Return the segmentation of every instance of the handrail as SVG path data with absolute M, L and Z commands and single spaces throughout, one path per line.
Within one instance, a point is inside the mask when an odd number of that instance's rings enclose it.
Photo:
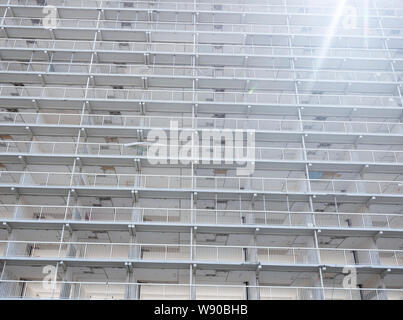
M 144 115 L 119 115 L 97 114 L 64 113 L 0 112 L 0 126 L 4 123 L 23 124 L 42 124 L 46 125 L 53 124 L 62 125 L 97 126 L 140 127 L 145 128 L 149 127 L 162 128 L 169 128 L 171 121 L 176 121 L 179 128 L 197 130 L 205 128 L 210 129 L 214 129 L 218 127 L 217 123 L 226 125 L 226 129 L 249 129 L 273 131 L 299 131 L 303 132 L 307 131 L 334 132 L 374 133 L 379 132 L 391 134 L 397 128 L 397 133 L 403 134 L 403 122 L 379 121 L 365 121 L 327 120 L 325 121 L 312 119 L 312 120 L 283 119 L 250 117 L 248 118 L 238 118 L 228 117 L 222 118 L 200 117 L 194 118 L 186 116 L 177 117 Z M 118 124 L 106 123 L 106 120 L 118 120 Z M 378 131 L 373 127 L 378 126 L 387 129 Z M 337 129 L 330 130 L 332 125 L 336 125 Z M 316 128 L 309 128 L 310 124 Z M 354 130 L 356 125 L 359 130 Z
M 220 284 L 201 284 L 179 283 L 178 284 L 172 283 L 157 283 L 153 282 L 149 283 L 141 282 L 129 282 L 107 281 L 78 281 L 58 280 L 53 282 L 59 284 L 92 284 L 96 285 L 100 284 L 111 285 L 134 285 L 157 286 L 161 286 L 161 285 L 174 287 L 183 286 L 211 287 L 215 287 L 242 288 L 268 288 L 291 289 L 311 289 L 320 290 L 324 289 L 335 290 L 354 290 L 358 291 L 367 290 L 371 290 L 382 291 L 382 290 L 403 292 L 403 289 L 387 288 L 352 288 L 330 287 L 325 287 L 297 286 L 271 286 L 261 285 L 257 286 L 251 285 L 234 285 L 228 284 L 224 285 Z M 9 283 L 35 283 L 42 284 L 44 280 L 17 280 L 3 279 L 5 280 L 0 280 L 0 282 Z
M 63 73 L 74 74 L 111 74 L 123 76 L 160 76 L 164 77 L 168 76 L 210 78 L 212 77 L 216 78 L 247 79 L 253 78 L 260 79 L 295 80 L 322 80 L 327 81 L 331 80 L 338 81 L 362 81 L 369 82 L 373 81 L 380 82 L 396 82 L 395 76 L 399 75 L 401 72 L 372 72 L 357 70 L 342 70 L 297 68 L 299 69 L 286 68 L 274 69 L 266 67 L 254 68 L 232 67 L 227 66 L 223 68 L 200 66 L 195 67 L 189 66 L 172 66 L 156 65 L 146 66 L 139 64 L 131 64 L 93 63 L 91 64 L 79 62 L 68 63 L 56 62 L 32 62 L 10 61 L 0 61 L 0 72 L 44 73 L 49 74 Z
M 197 175 L 199 176 L 179 175 L 167 175 L 145 174 L 124 174 L 118 173 L 114 174 L 100 173 L 64 172 L 54 172 L 48 171 L 44 172 L 36 171 L 14 171 L 12 170 L 8 171 L 0 171 L 0 176 L 6 174 L 42 174 L 55 175 L 59 174 L 66 175 L 77 175 L 98 176 L 96 175 L 105 176 L 116 176 L 139 177 L 148 177 L 171 178 L 183 178 L 218 179 L 229 179 L 252 180 L 269 180 L 267 181 L 278 180 L 307 181 L 336 182 L 359 182 L 378 183 L 403 184 L 403 181 L 393 180 L 360 180 L 338 179 L 320 179 L 288 178 L 279 178 L 257 177 L 232 177 L 228 176 L 224 177 L 210 176 L 205 176 Z
M 177 190 L 235 190 L 240 191 L 244 190 L 245 184 L 248 184 L 248 192 L 276 192 L 299 193 L 314 192 L 318 194 L 338 193 L 353 194 L 386 194 L 390 196 L 403 193 L 403 182 L 397 181 L 355 180 L 321 179 L 283 178 L 249 177 L 188 176 L 182 175 L 155 175 L 133 174 L 74 173 L 56 172 L 9 171 L 0 171 L 1 185 L 16 186 L 26 186 L 30 185 L 46 187 L 59 186 L 79 188 L 80 187 L 112 187 L 133 190 L 137 188 Z M 6 182 L 8 176 L 11 180 Z M 225 182 L 221 187 L 220 182 Z M 107 179 L 111 176 L 115 179 Z
M 262 249 L 285 250 L 307 250 L 330 251 L 335 251 L 380 252 L 390 252 L 403 253 L 403 249 L 375 249 L 367 248 L 369 249 L 355 248 L 338 248 L 296 247 L 289 247 L 269 246 L 233 245 L 222 245 L 200 244 L 191 244 L 183 243 L 179 244 L 175 243 L 141 243 L 119 242 L 103 242 L 69 241 L 52 241 L 30 240 L 0 240 L 0 244 L 3 243 L 7 244 L 9 243 L 36 244 L 76 245 L 109 245 L 133 247 L 137 246 L 150 247 L 172 247 L 195 248 L 224 248 L 229 249 L 233 248 L 242 249 L 244 248 L 249 249 Z
M 163 297 L 170 300 L 176 295 L 186 297 L 190 297 L 190 289 L 196 289 L 196 298 L 200 297 L 205 299 L 212 296 L 220 298 L 227 297 L 238 299 L 245 299 L 245 291 L 247 288 L 259 290 L 262 299 L 276 297 L 276 289 L 283 294 L 291 294 L 290 298 L 299 299 L 308 299 L 303 293 L 317 292 L 319 295 L 318 299 L 337 299 L 362 300 L 361 293 L 365 293 L 372 298 L 381 299 L 389 299 L 385 294 L 400 294 L 399 298 L 402 299 L 403 289 L 387 288 L 350 288 L 323 286 L 325 287 L 299 286 L 288 286 L 246 285 L 222 283 L 208 284 L 173 283 L 138 282 L 98 281 L 76 281 L 58 280 L 54 281 L 36 280 L 0 280 L 0 284 L 6 285 L 6 290 L 0 298 L 1 299 L 35 299 L 39 300 L 44 299 L 61 299 L 65 300 L 76 299 L 75 295 L 64 297 L 59 296 L 59 292 L 63 284 L 80 288 L 93 286 L 99 289 L 95 294 L 99 292 L 99 296 L 92 296 L 88 294 L 89 297 L 95 299 L 123 299 L 126 287 L 142 287 L 142 294 L 150 294 L 155 297 Z M 16 290 L 15 285 L 23 285 L 41 286 L 40 291 L 45 295 L 32 297 L 28 293 L 22 294 Z M 207 290 L 207 296 L 198 290 Z M 46 289 L 42 288 L 45 282 L 47 285 Z M 153 289 L 148 293 L 146 289 Z
M 169 26 L 170 28 L 169 32 L 189 32 L 226 33 L 224 32 L 237 33 L 252 32 L 258 34 L 267 34 L 267 32 L 275 34 L 290 34 L 310 36 L 327 36 L 329 29 L 328 27 L 320 27 L 313 25 L 264 25 L 245 23 L 246 24 L 230 23 L 220 23 L 218 24 L 223 26 L 223 30 L 217 31 L 214 27 L 217 23 L 204 23 L 172 22 L 123 20 L 71 19 L 66 19 L 56 18 L 56 24 L 55 28 L 78 28 L 91 29 L 96 28 L 115 29 L 123 23 L 130 23 L 130 30 L 134 26 L 137 31 L 158 31 L 165 32 Z M 398 29 L 389 27 L 379 28 L 373 28 L 357 27 L 353 29 L 349 28 L 333 27 L 335 36 L 346 36 L 350 37 L 367 35 L 376 36 L 381 38 L 392 37 L 399 37 L 392 33 Z M 39 25 L 33 23 L 31 18 L 11 17 L 3 17 L 4 23 L 8 27 L 18 26 L 31 27 Z M 36 18 L 37 21 L 41 21 L 45 18 Z M 203 27 L 211 27 L 211 29 L 203 29 Z M 224 30 L 225 27 L 229 27 L 229 30 Z M 390 29 L 390 33 L 384 33 Z
M 171 211 L 175 212 L 180 211 L 185 211 L 190 214 L 192 211 L 196 212 L 208 212 L 212 214 L 217 213 L 230 213 L 234 212 L 239 213 L 247 213 L 260 214 L 258 213 L 266 214 L 264 213 L 273 214 L 292 214 L 301 215 L 305 214 L 314 215 L 353 215 L 386 216 L 403 217 L 403 215 L 396 213 L 377 213 L 367 212 L 363 213 L 359 212 L 323 212 L 301 211 L 292 211 L 270 210 L 262 210 L 256 209 L 252 210 L 244 209 L 246 210 L 232 209 L 221 209 L 217 210 L 215 209 L 187 208 L 169 208 L 147 207 L 120 207 L 118 206 L 114 207 L 102 206 L 104 207 L 81 206 L 71 205 L 73 206 L 57 205 L 41 205 L 11 204 L 7 204 L 1 203 L 0 207 L 31 208 L 46 208 L 75 209 L 110 210 L 127 210 L 131 212 L 134 210 L 167 211 Z M 80 220 L 76 220 L 77 223 Z
M 169 243 L 141 243 L 119 242 L 96 242 L 74 241 L 51 241 L 29 240 L 0 240 L 0 244 L 3 243 L 7 244 L 10 243 L 36 244 L 76 245 L 111 245 L 133 247 L 137 246 L 158 247 L 173 247 L 196 248 L 200 247 L 207 248 L 226 248 L 230 249 L 232 248 L 260 249 L 289 250 L 307 250 L 330 251 L 335 251 L 380 252 L 390 252 L 403 253 L 403 249 L 370 249 L 354 248 L 350 247 L 346 248 L 334 248 L 328 247 L 324 248 L 318 247 L 301 247 L 297 246 L 293 247 L 281 246 L 263 246 L 255 245 L 257 246 L 245 245 L 222 245 L 200 244 L 189 244 L 185 243 L 181 244 Z
M 128 7 L 128 9 L 140 9 L 144 6 L 145 9 L 185 10 L 184 8 L 190 8 L 188 10 L 200 10 L 209 11 L 208 8 L 214 8 L 214 6 L 221 6 L 223 11 L 238 12 L 231 8 L 238 8 L 240 13 L 262 12 L 296 14 L 301 14 L 301 9 L 304 10 L 303 14 L 307 14 L 309 10 L 316 10 L 321 14 L 328 12 L 332 14 L 337 7 L 335 6 L 323 6 L 315 4 L 307 6 L 291 4 L 284 5 L 260 3 L 261 4 L 251 3 L 222 2 L 214 1 L 213 3 L 200 1 L 197 4 L 178 1 L 166 1 L 158 3 L 151 3 L 144 1 L 136 1 L 133 5 L 133 7 Z M 88 0 L 74 1 L 74 6 L 69 6 L 69 2 L 62 2 L 54 0 L 48 0 L 50 5 L 56 5 L 60 7 L 92 7 L 108 9 L 109 8 L 125 8 L 121 4 L 126 1 L 121 0 Z M 380 12 L 384 10 L 396 12 L 403 11 L 403 9 L 392 7 L 381 6 L 376 9 L 371 7 L 367 9 L 369 17 L 373 16 L 378 17 Z M 5 4 L 13 6 L 18 5 L 23 5 L 27 6 L 34 0 L 26 0 L 24 4 L 14 2 L 18 0 L 12 0 L 10 4 L 6 0 L 2 0 L 1 4 Z M 357 12 L 357 17 L 362 17 L 359 10 Z M 36 3 L 33 4 L 36 6 L 41 6 Z M 118 3 L 121 6 L 113 6 Z M 95 5 L 90 6 L 91 2 Z M 386 15 L 390 17 L 395 15 Z
M 61 87 L 49 86 L 45 87 L 33 86 L 18 87 L 7 85 L 0 85 L 0 97 L 16 97 L 12 93 L 18 94 L 18 99 L 24 98 L 35 99 L 78 99 L 87 101 L 97 99 L 101 99 L 113 101 L 119 100 L 164 101 L 191 101 L 194 103 L 203 103 L 210 102 L 231 103 L 268 104 L 272 103 L 280 105 L 295 105 L 299 97 L 299 105 L 329 105 L 364 106 L 379 109 L 379 106 L 386 106 L 401 109 L 400 105 L 401 101 L 400 96 L 382 95 L 367 95 L 307 94 L 281 93 L 255 92 L 246 92 L 228 91 L 224 92 L 188 90 L 155 90 L 133 89 L 83 88 L 79 87 Z
M 389 59 L 389 52 L 395 60 L 401 60 L 396 57 L 400 54 L 398 49 L 389 48 L 388 50 L 384 49 L 368 48 L 354 48 L 332 47 L 328 48 L 325 56 L 321 47 L 297 46 L 286 47 L 282 46 L 270 47 L 257 45 L 221 44 L 222 51 L 204 51 L 207 49 L 213 49 L 215 44 L 191 44 L 184 42 L 166 42 L 162 43 L 154 42 L 150 44 L 143 42 L 134 42 L 128 41 L 122 42 L 110 41 L 62 40 L 56 40 L 38 39 L 27 41 L 26 39 L 10 38 L 2 38 L 0 41 L 0 47 L 4 47 L 3 43 L 8 44 L 13 44 L 12 48 L 16 48 L 17 43 L 20 48 L 24 48 L 42 50 L 40 49 L 53 50 L 67 50 L 66 45 L 70 44 L 72 50 L 78 51 L 87 49 L 89 51 L 98 51 L 107 50 L 151 53 L 156 52 L 169 52 L 189 54 L 196 52 L 200 54 L 206 53 L 223 54 L 229 54 L 268 55 L 270 51 L 272 55 L 284 57 L 288 55 L 297 56 L 306 56 L 313 55 L 319 58 L 339 57 L 349 57 L 358 59 L 368 56 L 375 59 L 381 55 L 385 59 Z
M 244 147 L 244 150 L 250 151 L 257 161 L 278 160 L 306 161 L 339 162 L 352 161 L 360 163 L 379 163 L 383 164 L 390 163 L 403 163 L 403 151 L 356 149 L 341 149 L 327 148 L 329 149 L 274 147 Z M 165 159 L 162 155 L 161 157 L 148 155 L 148 151 L 139 151 L 135 149 L 129 148 L 124 144 L 120 143 L 70 142 L 36 141 L 11 141 L 3 140 L 0 144 L 0 153 L 4 153 L 9 154 L 13 153 L 33 155 L 38 154 L 64 155 L 75 156 L 114 156 L 118 155 L 123 156 L 134 157 L 140 159 Z M 179 156 L 177 160 L 214 160 L 206 157 L 202 153 L 199 157 L 193 156 L 200 150 L 209 154 L 216 152 L 222 152 L 221 146 L 201 146 L 188 147 L 195 153 L 187 157 Z M 236 156 L 236 154 L 231 157 L 226 156 L 226 159 L 243 161 L 244 159 Z M 234 152 L 237 146 L 226 146 L 227 150 Z M 166 144 L 156 144 L 154 146 L 168 147 Z M 172 147 L 181 147 L 181 145 L 169 145 Z M 303 158 L 306 151 L 307 159 Z M 109 148 L 104 151 L 103 147 Z M 216 155 L 212 157 L 216 160 Z

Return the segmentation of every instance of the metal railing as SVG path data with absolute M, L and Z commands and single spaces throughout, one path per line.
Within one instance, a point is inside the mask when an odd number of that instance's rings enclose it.
M 319 299 L 368 300 L 403 300 L 403 289 L 355 288 L 347 288 L 327 286 L 323 287 L 295 286 L 247 286 L 236 283 L 220 284 L 198 284 L 180 283 L 176 284 L 111 281 L 62 281 L 26 280 L 0 280 L 0 299 L 65 299 L 69 300 L 78 299 L 104 300 L 108 299 L 124 299 L 128 288 L 139 292 L 138 299 L 144 300 L 148 299 L 169 300 L 191 299 L 191 291 L 195 291 L 195 299 L 246 300 L 248 290 L 258 291 L 260 300 L 283 299 L 296 300 Z
M 33 205 L 0 204 L 0 219 L 9 221 L 62 222 L 82 222 L 86 223 L 97 222 L 129 223 L 164 224 L 174 224 L 189 225 L 194 224 L 203 225 L 238 226 L 242 225 L 246 226 L 251 225 L 289 227 L 298 227 L 341 228 L 346 229 L 355 228 L 396 230 L 403 229 L 403 215 L 396 213 L 385 213 L 367 212 L 363 213 L 351 212 L 315 212 L 268 210 L 226 210 L 165 208 L 123 207 L 101 207 Z
M 369 121 L 305 120 L 258 118 L 233 118 L 189 117 L 183 116 L 179 117 L 138 115 L 107 115 L 97 114 L 51 113 L 9 112 L 0 112 L 0 125 L 4 123 L 44 125 L 56 125 L 59 127 L 64 125 L 95 126 L 158 128 L 169 129 L 173 120 L 178 123 L 178 128 L 189 129 L 228 129 L 245 130 L 250 129 L 262 131 L 277 131 L 318 132 L 361 133 L 403 134 L 403 122 L 384 122 Z
M 301 25 L 286 25 L 254 24 L 246 23 L 242 24 L 232 23 L 207 23 L 169 22 L 153 21 L 153 22 L 133 20 L 108 20 L 86 19 L 66 19 L 56 18 L 54 28 L 93 29 L 134 30 L 141 32 L 184 32 L 229 33 L 235 33 L 274 34 L 292 36 L 290 35 L 313 36 L 328 36 L 330 29 L 334 36 L 345 36 L 352 37 L 357 36 L 361 37 L 366 36 L 378 37 L 382 38 L 389 37 L 401 37 L 403 34 L 403 29 L 387 27 L 382 28 L 376 27 L 362 27 L 348 28 L 336 26 L 331 28 L 312 25 L 308 23 Z M 8 27 L 43 27 L 43 18 L 3 17 L 4 25 Z
M 251 68 L 231 67 L 227 66 L 222 68 L 202 66 L 193 67 L 189 66 L 173 66 L 153 65 L 149 66 L 132 64 L 114 64 L 102 63 L 87 64 L 89 63 L 34 62 L 4 61 L 0 63 L 0 72 L 29 74 L 30 73 L 50 73 L 75 74 L 112 75 L 139 77 L 147 76 L 150 77 L 186 77 L 193 78 L 197 77 L 202 78 L 223 78 L 235 80 L 244 79 L 250 79 L 294 81 L 295 79 L 303 81 L 318 81 L 322 80 L 327 81 L 339 81 L 390 82 L 395 83 L 395 78 L 403 78 L 403 72 L 379 72 L 328 70 L 324 69 L 320 70 L 299 68 L 294 70 L 285 68 L 276 69 L 270 68 Z
M 312 4 L 308 6 L 291 4 L 284 5 L 260 3 L 240 3 L 216 2 L 212 3 L 208 1 L 203 1 L 196 3 L 189 3 L 181 1 L 174 1 L 152 2 L 143 1 L 129 2 L 121 0 L 77 0 L 73 1 L 51 0 L 47 0 L 42 6 L 47 5 L 51 5 L 59 7 L 78 7 L 93 8 L 114 9 L 118 8 L 135 9 L 173 10 L 178 11 L 205 11 L 243 13 L 266 13 L 306 15 L 333 15 L 336 6 L 324 6 Z M 366 10 L 368 17 L 399 17 L 403 15 L 403 9 L 394 7 L 383 6 L 381 1 L 377 10 L 371 7 Z M 0 4 L 15 6 L 31 6 L 38 6 L 39 4 L 34 0 L 11 0 L 11 3 L 6 0 L 1 0 Z M 357 17 L 361 17 L 359 9 L 357 11 Z
M 315 105 L 362 106 L 370 107 L 378 109 L 381 107 L 394 107 L 401 110 L 401 100 L 399 96 L 385 95 L 352 95 L 306 94 L 255 92 L 251 90 L 248 92 L 216 92 L 212 91 L 174 90 L 154 90 L 132 89 L 83 88 L 75 87 L 48 87 L 28 86 L 20 87 L 5 85 L 0 85 L 0 98 L 4 99 L 9 98 L 27 99 L 31 100 L 50 99 L 59 99 L 82 100 L 133 101 L 156 101 L 163 102 L 170 101 L 200 103 L 239 103 L 289 105 Z
M 105 261 L 132 260 L 163 262 L 176 261 L 204 263 L 241 263 L 245 262 L 272 265 L 314 265 L 321 264 L 337 266 L 354 265 L 365 265 L 389 267 L 403 267 L 403 250 L 366 249 L 348 248 L 278 247 L 252 246 L 215 245 L 160 244 L 91 242 L 49 241 L 28 241 L 0 240 L 0 257 L 11 258 L 19 257 L 53 259 L 69 259 Z
M 272 161 L 276 160 L 287 161 L 350 162 L 367 164 L 369 163 L 374 164 L 403 163 L 403 151 L 376 150 L 338 149 L 291 148 L 261 147 L 250 148 L 244 147 L 255 161 Z M 143 149 L 126 147 L 126 144 L 112 143 L 94 143 L 60 142 L 34 141 L 12 141 L 2 140 L 0 143 L 0 153 L 26 155 L 33 156 L 42 154 L 53 155 L 60 155 L 73 157 L 78 156 L 93 156 L 97 157 L 106 156 L 119 156 L 134 157 L 140 159 L 170 163 L 162 154 L 160 157 L 148 154 L 147 147 Z M 229 151 L 234 155 L 237 147 L 227 146 L 225 150 L 220 146 L 201 146 L 188 148 L 193 151 L 193 155 L 200 154 L 200 157 L 193 156 L 185 157 L 179 156 L 180 163 L 186 164 L 189 161 L 203 161 L 210 162 L 215 160 L 220 161 L 223 159 L 232 161 L 232 163 L 245 161 L 245 158 L 237 158 L 236 156 L 226 157 L 224 152 Z M 203 156 L 203 152 L 215 156 L 209 157 Z M 171 147 L 182 147 L 179 145 L 171 145 Z M 166 147 L 167 145 L 160 144 L 161 147 Z M 221 155 L 222 159 L 216 156 Z M 307 156 L 304 156 L 305 151 Z
M 48 172 L 22 171 L 0 171 L 0 184 L 9 186 L 22 187 L 32 186 L 51 187 L 75 187 L 94 188 L 98 187 L 118 189 L 129 189 L 133 190 L 138 188 L 153 189 L 182 190 L 231 190 L 253 192 L 264 192 L 301 193 L 314 192 L 318 194 L 336 193 L 355 194 L 369 194 L 398 195 L 403 194 L 403 181 L 346 180 L 326 179 L 271 178 L 259 177 L 233 177 L 203 176 L 169 175 L 126 174 L 86 173 Z
M 226 44 L 215 45 L 213 44 L 195 44 L 170 42 L 158 43 L 133 42 L 127 41 L 120 42 L 112 41 L 59 40 L 2 38 L 0 41 L 0 48 L 44 50 L 102 51 L 125 52 L 134 52 L 154 54 L 160 53 L 188 54 L 197 53 L 201 54 L 228 55 L 258 55 L 269 56 L 271 55 L 284 57 L 291 56 L 301 56 L 323 58 L 328 57 L 353 58 L 358 60 L 363 58 L 382 59 L 396 59 L 403 58 L 403 54 L 397 49 L 355 48 L 339 48 L 331 47 L 326 49 L 326 56 L 322 48 L 312 47 L 301 47 L 293 45 L 289 47 L 279 46 L 270 46 L 248 45 Z

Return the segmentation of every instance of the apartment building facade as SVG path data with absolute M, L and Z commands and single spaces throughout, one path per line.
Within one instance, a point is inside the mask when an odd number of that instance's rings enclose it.
M 134 1 L 126 0 L 0 0 L 0 299 L 341 299 L 370 300 L 403 298 L 403 2 L 396 0 L 177 0 Z

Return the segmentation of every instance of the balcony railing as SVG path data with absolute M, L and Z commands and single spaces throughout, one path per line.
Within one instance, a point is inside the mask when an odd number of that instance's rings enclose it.
M 131 208 L 125 207 L 96 207 L 74 206 L 53 206 L 0 204 L 0 219 L 10 221 L 20 221 L 25 222 L 30 221 L 47 223 L 52 222 L 56 223 L 61 222 L 81 222 L 85 223 L 98 222 L 104 222 L 126 224 L 134 223 L 188 225 L 192 224 L 205 225 L 218 225 L 223 228 L 233 226 L 258 226 L 299 227 L 339 228 L 344 229 L 356 228 L 373 229 L 387 229 L 392 230 L 403 229 L 403 215 L 395 213 L 390 214 L 369 212 L 364 213 L 348 212 L 308 212 L 260 210 L 215 210 L 207 209 L 151 208 L 135 207 Z
M 352 95 L 306 94 L 253 92 L 251 89 L 249 92 L 225 92 L 182 90 L 153 90 L 131 89 L 120 89 L 65 87 L 18 87 L 14 86 L 0 85 L 0 98 L 24 99 L 34 100 L 47 99 L 92 100 L 125 101 L 157 101 L 162 103 L 168 101 L 200 103 L 237 103 L 248 104 L 302 105 L 327 106 L 331 105 L 346 106 L 360 106 L 371 107 L 375 109 L 382 107 L 392 107 L 400 109 L 402 103 L 399 96 L 385 95 Z
M 165 262 L 181 261 L 187 263 L 241 263 L 245 262 L 272 265 L 311 265 L 322 264 L 335 266 L 356 265 L 392 267 L 403 267 L 403 250 L 396 250 L 337 248 L 282 247 L 246 246 L 214 245 L 160 244 L 119 243 L 99 242 L 40 241 L 9 241 L 0 240 L 0 258 L 13 258 L 17 257 L 55 259 L 69 259 L 106 261 L 115 260 L 126 260 Z
M 202 78 L 245 79 L 278 80 L 324 81 L 387 82 L 396 82 L 397 78 L 403 78 L 403 73 L 383 72 L 347 71 L 333 70 L 322 70 L 300 69 L 293 70 L 284 68 L 275 70 L 271 68 L 241 68 L 227 67 L 221 68 L 198 66 L 199 67 L 175 66 L 157 66 L 153 65 L 149 66 L 140 65 L 118 64 L 58 63 L 30 62 L 6 61 L 0 63 L 0 72 L 29 74 L 32 73 L 49 73 L 54 74 L 58 73 L 77 74 L 108 75 L 142 77 L 142 76 L 155 77 L 188 77 L 193 78 L 198 77 Z
M 248 45 L 224 44 L 220 45 L 208 44 L 169 43 L 171 42 L 157 43 L 133 42 L 127 41 L 120 42 L 112 41 L 100 41 L 66 40 L 25 39 L 3 38 L 0 41 L 0 48 L 19 49 L 54 50 L 77 51 L 93 51 L 136 52 L 154 54 L 162 53 L 183 54 L 190 54 L 197 53 L 202 54 L 225 55 L 255 55 L 268 56 L 272 55 L 284 57 L 289 56 L 301 56 L 322 58 L 329 57 L 338 57 L 343 58 L 348 57 L 358 59 L 362 58 L 385 59 L 396 59 L 403 58 L 403 54 L 397 49 L 353 48 L 339 48 L 331 47 L 326 49 L 326 55 L 324 56 L 323 48 L 311 47 L 308 46 L 304 47 L 293 46 L 289 47 L 279 46 L 270 46 Z
M 127 288 L 140 292 L 139 299 L 144 300 L 150 299 L 173 300 L 190 299 L 193 290 L 196 299 L 245 300 L 247 296 L 247 290 L 254 290 L 258 292 L 261 300 L 283 299 L 296 300 L 321 299 L 338 300 L 403 300 L 403 289 L 349 288 L 343 288 L 339 286 L 312 287 L 292 286 L 255 286 L 235 284 L 198 284 L 178 283 L 178 284 L 111 281 L 68 281 L 20 280 L 0 280 L 0 299 L 65 299 L 70 300 L 74 299 L 109 300 L 125 299 Z M 65 286 L 74 290 L 68 290 L 65 295 Z
M 201 1 L 197 3 L 189 3 L 182 1 L 169 1 L 157 2 L 137 1 L 132 3 L 121 0 L 77 0 L 73 1 L 53 0 L 48 0 L 40 6 L 51 5 L 63 8 L 78 7 L 93 8 L 114 9 L 118 8 L 135 9 L 173 10 L 176 11 L 206 11 L 240 13 L 269 13 L 297 15 L 332 15 L 337 8 L 333 6 L 326 6 L 318 5 L 313 3 L 308 6 L 291 4 L 283 5 L 250 2 L 246 3 L 237 3 L 219 2 Z M 379 0 L 377 4 L 378 9 L 371 7 L 366 10 L 368 17 L 399 17 L 403 15 L 403 9 L 401 8 L 384 6 Z M 1 0 L 0 4 L 15 6 L 36 6 L 41 5 L 35 0 L 12 0 L 9 3 L 8 0 Z M 359 9 L 357 11 L 357 17 L 361 17 Z
M 149 189 L 217 191 L 266 192 L 301 193 L 314 192 L 318 194 L 339 193 L 365 195 L 379 194 L 384 195 L 403 195 L 403 181 L 346 180 L 273 178 L 255 177 L 229 177 L 207 176 L 163 175 L 125 174 L 81 173 L 49 172 L 15 171 L 0 171 L 0 185 L 19 187 L 35 186 L 48 187 L 70 187 L 128 189 L 144 188 Z
M 403 163 L 403 151 L 342 149 L 330 149 L 266 147 L 258 147 L 250 148 L 244 147 L 255 161 L 298 161 L 305 162 L 309 161 L 332 162 L 350 162 L 366 164 L 370 163 L 375 164 L 394 164 Z M 79 156 L 93 156 L 97 157 L 110 156 L 119 156 L 134 157 L 139 159 L 152 160 L 168 160 L 162 156 L 158 157 L 148 155 L 147 149 L 132 148 L 128 147 L 124 144 L 114 143 L 87 143 L 65 142 L 29 141 L 10 141 L 4 140 L 0 142 L 0 153 L 9 154 L 34 155 L 57 155 L 74 157 Z M 193 148 L 189 147 L 189 151 L 192 150 L 194 155 L 200 153 L 199 157 L 193 156 L 185 157 L 179 156 L 180 164 L 186 164 L 190 161 L 221 161 L 216 155 L 221 155 L 223 159 L 227 159 L 233 162 L 242 161 L 246 159 L 234 157 L 226 157 L 225 152 L 229 150 L 233 155 L 236 151 L 236 147 L 227 146 L 225 150 L 220 146 L 202 146 Z M 213 158 L 203 156 L 203 154 L 213 154 Z M 179 145 L 169 145 L 172 147 L 182 147 Z M 162 144 L 161 147 L 168 147 Z
M 307 24 L 303 25 L 288 25 L 250 24 L 246 23 L 242 24 L 228 23 L 203 23 L 171 22 L 124 20 L 108 20 L 86 19 L 64 19 L 56 18 L 54 29 L 59 28 L 88 29 L 110 29 L 119 31 L 126 30 L 135 30 L 141 32 L 186 32 L 229 33 L 245 33 L 282 35 L 319 36 L 324 37 L 328 36 L 330 30 L 334 36 L 363 37 L 371 36 L 384 38 L 387 37 L 394 37 L 398 38 L 403 36 L 403 29 L 386 27 L 382 28 L 372 27 L 370 28 L 357 26 L 356 28 L 332 27 L 333 28 L 311 25 Z M 37 18 L 3 17 L 3 25 L 10 27 L 43 27 L 45 18 Z
M 127 127 L 169 129 L 173 120 L 177 122 L 178 128 L 187 129 L 213 129 L 222 130 L 225 126 L 225 129 L 266 131 L 305 132 L 322 132 L 364 134 L 403 134 L 403 122 L 384 122 L 367 121 L 303 120 L 259 118 L 236 118 L 180 117 L 160 116 L 124 115 L 82 114 L 66 113 L 40 113 L 18 112 L 0 112 L 0 125 L 4 123 L 8 123 L 30 125 L 45 125 L 69 126 L 73 125 L 86 126 L 121 127 Z

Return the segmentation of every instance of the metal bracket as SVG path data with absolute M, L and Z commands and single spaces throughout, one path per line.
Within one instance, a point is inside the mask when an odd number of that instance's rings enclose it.
M 131 236 L 135 236 L 136 230 L 136 226 L 134 225 L 128 225 L 129 232 Z
M 128 272 L 132 272 L 133 268 L 132 263 L 130 262 L 125 262 L 125 267 L 126 267 Z
M 70 224 L 65 224 L 65 226 L 68 230 L 71 235 L 74 231 L 71 226 Z
M 131 194 L 134 201 L 137 202 L 138 200 L 138 190 L 131 190 Z
M 7 229 L 8 233 L 11 233 L 12 229 L 8 223 L 7 222 L 3 222 L 2 224 L 4 228 L 5 227 Z
M 382 237 L 383 233 L 383 231 L 379 231 L 374 237 L 375 242 L 376 241 L 380 238 Z

